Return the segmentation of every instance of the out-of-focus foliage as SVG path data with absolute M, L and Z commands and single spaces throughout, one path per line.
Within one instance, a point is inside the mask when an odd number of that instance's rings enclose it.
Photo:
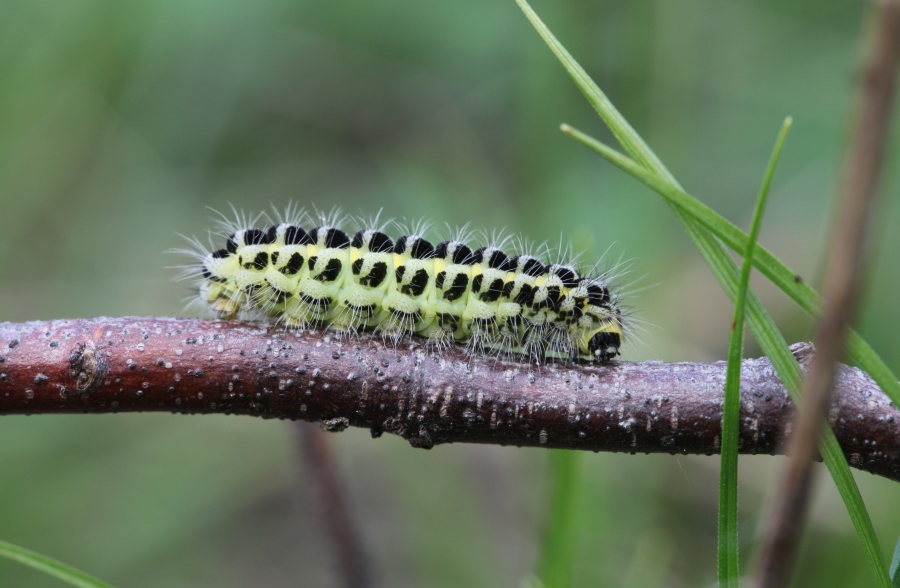
M 163 251 L 184 245 L 177 233 L 205 235 L 213 210 L 282 208 L 289 200 L 370 215 L 383 208 L 385 216 L 511 230 L 539 242 L 575 241 L 591 260 L 611 246 L 607 260 L 630 259 L 631 302 L 649 325 L 627 357 L 693 361 L 725 359 L 732 307 L 660 199 L 556 130 L 562 121 L 603 136 L 598 120 L 512 1 L 291 1 L 29 2 L 10 0 L 0 10 L 0 321 L 82 316 L 180 314 L 189 287 L 172 279 L 181 260 Z M 785 114 L 796 122 L 781 162 L 760 241 L 810 281 L 817 279 L 847 124 L 861 22 L 860 3 L 683 1 L 542 1 L 533 6 L 692 193 L 746 228 L 774 134 Z M 236 417 L 114 416 L 0 418 L 0 537 L 52 556 L 120 586 L 249 586 L 334 585 L 327 550 L 311 509 L 290 424 Z M 420 452 L 389 436 L 373 442 L 364 431 L 332 437 L 383 586 L 513 586 L 534 567 L 546 514 L 545 451 L 458 445 Z M 664 577 L 666 586 L 696 586 L 715 580 L 717 458 L 585 455 L 574 583 L 620 585 L 647 574 Z M 888 173 L 861 331 L 894 370 L 900 369 L 897 251 L 900 241 L 896 170 Z M 798 574 L 806 585 L 866 585 L 866 562 L 837 494 L 823 476 Z M 749 546 L 781 459 L 741 458 L 742 539 Z M 883 545 L 892 545 L 900 527 L 900 486 L 862 473 L 858 478 Z M 771 288 L 755 282 L 789 340 L 808 339 L 810 322 Z M 56 586 L 56 581 L 7 561 L 0 561 L 0 585 Z M 886 169 L 900 168 L 894 153 Z

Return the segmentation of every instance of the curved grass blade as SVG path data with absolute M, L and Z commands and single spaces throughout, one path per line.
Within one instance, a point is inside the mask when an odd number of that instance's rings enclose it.
M 517 0 L 521 9 L 627 152 L 655 179 L 660 181 L 667 190 L 685 192 L 655 154 L 612 104 L 581 67 L 563 47 L 524 0 Z M 829 426 L 821 441 L 822 455 L 840 493 L 859 537 L 874 575 L 883 588 L 891 588 L 890 580 L 872 524 L 842 451 Z M 763 350 L 768 356 L 795 403 L 799 403 L 802 373 L 786 342 L 756 294 L 750 289 L 748 293 L 748 316 L 752 332 Z M 729 257 L 722 244 L 691 214 L 670 202 L 670 207 L 731 299 L 735 300 L 737 294 L 738 270 L 736 263 Z M 873 352 L 854 359 L 865 369 L 861 359 L 882 368 L 881 376 L 890 371 Z M 740 251 L 747 247 L 745 237 Z M 898 388 L 896 380 L 890 386 Z M 782 283 L 773 280 L 780 288 Z
M 51 558 L 24 548 L 0 540 L 0 555 L 46 573 L 78 588 L 112 588 L 112 586 L 68 565 Z
M 674 177 L 594 82 L 558 41 L 524 0 L 516 1 L 535 28 L 621 144 L 633 161 L 603 145 L 609 152 L 605 153 L 590 145 L 596 151 L 667 199 L 671 203 L 688 211 L 693 219 L 686 222 L 699 222 L 735 252 L 741 253 L 747 249 L 747 234 L 698 200 L 685 193 Z M 814 317 L 820 314 L 821 296 L 764 247 L 760 246 L 755 249 L 754 266 L 806 312 Z M 855 331 L 849 331 L 845 344 L 849 356 L 858 366 L 869 374 L 896 405 L 900 406 L 900 381 L 875 352 Z M 606 157 L 614 154 L 617 159 Z
M 736 252 L 741 253 L 746 250 L 747 235 L 732 223 L 692 196 L 612 148 L 567 125 L 563 125 L 562 130 L 662 196 L 671 204 L 684 211 Z M 761 246 L 757 246 L 753 258 L 754 266 L 797 303 L 808 314 L 817 316 L 821 306 L 821 297 L 779 260 Z M 849 357 L 873 378 L 879 386 L 896 405 L 900 406 L 900 383 L 897 378 L 868 344 L 852 329 L 848 334 L 845 344 Z

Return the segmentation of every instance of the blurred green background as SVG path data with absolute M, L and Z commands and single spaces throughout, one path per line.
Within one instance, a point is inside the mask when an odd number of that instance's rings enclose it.
M 262 210 L 294 202 L 361 213 L 489 228 L 503 227 L 539 242 L 574 239 L 593 259 L 610 247 L 609 259 L 631 259 L 630 301 L 647 325 L 642 342 L 626 349 L 626 358 L 698 361 L 725 359 L 732 307 L 660 198 L 557 131 L 562 121 L 609 140 L 609 134 L 511 0 L 256 1 L 166 0 L 152 2 L 6 0 L 0 8 L 0 322 L 111 315 L 178 315 L 189 287 L 173 281 L 180 259 L 164 251 L 185 245 L 179 234 L 205 236 L 214 209 Z M 799 273 L 816 283 L 845 138 L 864 14 L 862 2 L 685 0 L 540 0 L 534 8 L 693 194 L 745 228 L 777 128 L 788 113 L 796 119 L 775 182 L 760 240 Z M 115 415 L 0 418 L 0 538 L 64 560 L 119 586 L 337 586 L 290 424 L 224 416 Z M 458 445 L 420 451 L 389 435 L 374 442 L 364 430 L 332 436 L 380 586 L 515 586 L 536 564 L 547 504 L 547 451 Z M 714 581 L 718 458 L 585 454 L 575 579 L 577 586 L 647 586 L 655 574 L 664 586 L 708 586 Z M 895 372 L 900 370 L 897 249 L 900 244 L 899 153 L 890 157 L 861 329 Z M 801 553 L 797 585 L 866 586 L 872 580 L 846 512 L 822 469 L 809 528 Z M 746 570 L 783 459 L 747 456 L 741 460 L 741 510 Z M 900 485 L 860 473 L 857 477 L 884 548 L 891 550 L 900 530 Z M 790 342 L 809 339 L 811 322 L 771 287 L 758 280 L 759 291 Z M 59 582 L 0 559 L 0 586 L 51 587 Z

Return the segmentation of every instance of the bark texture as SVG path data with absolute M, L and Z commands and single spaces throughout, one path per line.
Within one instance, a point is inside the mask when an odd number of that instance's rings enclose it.
M 463 442 L 639 453 L 715 454 L 719 450 L 726 363 L 615 362 L 599 366 L 559 363 L 540 366 L 469 357 L 456 347 L 438 356 L 409 341 L 394 347 L 369 334 L 342 340 L 324 332 L 290 330 L 265 324 L 191 319 L 122 317 L 0 324 L 0 414 L 97 413 L 156 411 L 190 414 L 243 414 L 269 418 L 317 421 L 328 431 L 340 431 L 351 425 L 370 429 L 374 438 L 386 432 L 403 436 L 413 447 L 430 448 L 440 443 Z M 828 417 L 852 466 L 900 481 L 900 412 L 864 372 L 840 365 Z M 767 358 L 745 360 L 742 365 L 740 453 L 779 454 L 790 431 L 794 408 Z M 792 348 L 804 369 L 813 355 L 811 345 L 799 344 Z

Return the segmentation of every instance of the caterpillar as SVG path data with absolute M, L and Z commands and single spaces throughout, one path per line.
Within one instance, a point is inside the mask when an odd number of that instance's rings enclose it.
M 467 229 L 435 245 L 424 237 L 423 225 L 393 240 L 376 220 L 351 234 L 341 229 L 337 214 L 319 215 L 316 223 L 306 214 L 289 209 L 282 215 L 248 218 L 238 214 L 237 222 L 223 220 L 218 234 L 222 247 L 211 251 L 192 239 L 195 263 L 188 267 L 187 276 L 198 281 L 198 301 L 224 320 L 257 313 L 296 328 L 325 328 L 343 334 L 374 330 L 395 341 L 407 336 L 419 336 L 436 348 L 462 343 L 471 353 L 497 353 L 520 356 L 536 361 L 559 359 L 606 362 L 618 356 L 629 322 L 609 281 L 609 272 L 593 277 L 583 276 L 571 263 L 548 263 L 538 256 L 521 253 L 511 256 L 502 251 L 507 239 L 495 238 L 474 249 L 467 244 Z

